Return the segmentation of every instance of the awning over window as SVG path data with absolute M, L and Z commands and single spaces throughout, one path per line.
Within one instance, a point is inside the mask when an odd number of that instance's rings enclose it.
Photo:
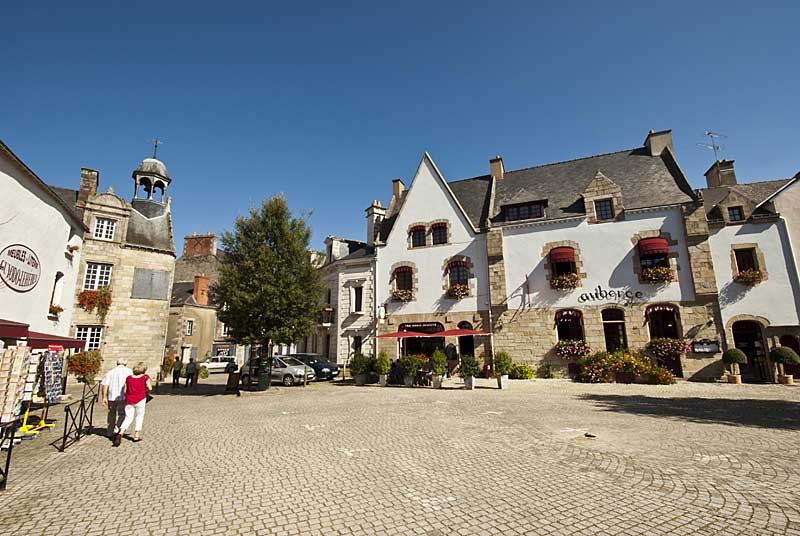
M 85 348 L 86 341 L 62 336 L 30 331 L 28 333 L 28 346 L 34 349 L 48 348 L 50 346 L 61 346 L 65 349 L 71 348 L 81 350 Z
M 669 304 L 654 304 L 656 305 L 651 305 L 646 308 L 645 315 L 647 316 L 654 312 L 663 311 L 671 311 L 673 312 L 677 310 L 676 306 Z
M 12 339 L 23 338 L 27 336 L 29 326 L 28 324 L 2 319 L 0 319 L 0 338 L 5 338 Z
M 574 309 L 567 309 L 561 310 L 556 312 L 555 319 L 557 321 L 568 321 L 574 319 L 578 319 L 582 318 L 582 312 Z
M 669 254 L 669 245 L 666 239 L 660 238 L 647 238 L 639 240 L 638 245 L 639 251 L 641 255 L 665 255 Z
M 571 247 L 557 247 L 550 250 L 549 254 L 551 262 L 555 263 L 566 262 L 575 262 L 575 258 L 574 249 Z

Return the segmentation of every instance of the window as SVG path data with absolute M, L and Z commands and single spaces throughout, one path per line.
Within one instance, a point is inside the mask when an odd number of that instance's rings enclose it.
M 743 207 L 739 206 L 735 207 L 729 207 L 728 210 L 729 221 L 733 222 L 738 221 L 742 221 L 745 219 L 744 216 Z
M 412 271 L 410 267 L 400 267 L 395 270 L 394 276 L 395 282 L 395 288 L 398 290 L 413 290 Z
M 624 315 L 624 311 L 621 309 L 612 308 L 603 310 L 601 314 L 604 332 L 606 351 L 611 352 L 615 352 L 627 348 L 627 342 Z
M 79 326 L 77 328 L 76 337 L 77 339 L 86 341 L 86 350 L 99 349 L 102 336 L 102 326 Z
M 614 212 L 613 203 L 612 199 L 604 199 L 595 201 L 595 211 L 597 220 L 609 220 L 614 218 Z
M 332 293 L 331 289 L 327 289 L 326 294 L 326 304 L 331 305 Z
M 363 312 L 363 286 L 358 286 L 353 288 L 353 312 L 358 313 Z
M 187 319 L 186 321 L 185 328 L 185 335 L 190 336 L 193 334 L 194 322 L 195 321 L 191 319 Z
M 229 326 L 223 323 L 222 322 L 222 327 L 221 332 L 223 337 L 228 337 L 230 333 L 230 331 Z
M 432 226 L 432 240 L 434 245 L 445 244 L 448 242 L 448 231 L 447 224 L 443 223 L 437 223 Z
M 93 234 L 93 238 L 103 240 L 113 240 L 114 237 L 116 221 L 111 219 L 96 217 Z
M 448 266 L 450 287 L 457 285 L 467 285 L 469 278 L 468 268 L 466 262 L 462 261 L 453 261 Z
M 582 321 L 582 315 L 580 311 L 572 310 L 559 311 L 556 315 L 556 320 L 558 340 L 584 340 L 584 335 Z
M 411 248 L 424 247 L 426 244 L 426 231 L 424 227 L 415 227 L 410 231 L 411 237 Z
M 755 270 L 759 269 L 755 249 L 753 248 L 734 249 L 735 257 L 738 271 L 742 272 L 746 270 Z
M 362 336 L 354 336 L 352 345 L 354 353 L 360 353 L 362 350 L 363 340 Z
M 651 339 L 660 338 L 669 338 L 676 339 L 680 337 L 678 328 L 677 315 L 675 310 L 669 307 L 663 306 L 658 306 L 648 311 L 647 318 L 649 329 Z
M 505 207 L 506 221 L 511 221 L 533 219 L 542 218 L 544 215 L 544 204 L 541 202 L 533 202 L 531 203 L 527 203 L 509 206 Z
M 84 290 L 96 290 L 103 287 L 109 286 L 112 268 L 112 264 L 91 263 L 87 263 L 83 287 Z

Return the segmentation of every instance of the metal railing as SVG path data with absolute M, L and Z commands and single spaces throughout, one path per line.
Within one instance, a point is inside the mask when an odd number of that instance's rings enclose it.
M 88 386 L 84 385 L 83 395 L 80 399 L 65 406 L 65 417 L 63 434 L 61 439 L 54 442 L 54 446 L 61 452 L 64 452 L 66 448 L 77 442 L 84 436 L 91 434 L 93 430 L 93 426 L 92 422 L 95 403 L 98 399 L 98 386 Z M 61 444 L 58 447 L 59 440 Z

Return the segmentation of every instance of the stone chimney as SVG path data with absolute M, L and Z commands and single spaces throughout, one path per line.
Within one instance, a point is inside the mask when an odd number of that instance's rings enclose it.
M 191 257 L 211 255 L 216 255 L 217 251 L 217 237 L 209 232 L 204 235 L 199 235 L 195 232 L 190 236 L 186 236 L 184 239 L 183 257 Z
M 378 236 L 380 229 L 380 225 L 386 214 L 386 210 L 378 200 L 374 200 L 370 207 L 366 208 L 367 220 L 367 242 L 370 246 L 374 244 Z
M 734 160 L 721 160 L 715 162 L 704 174 L 709 188 L 736 185 L 737 181 L 734 168 Z
M 393 198 L 399 201 L 400 197 L 405 190 L 405 186 L 402 180 L 398 178 L 399 179 L 393 179 L 392 184 L 392 192 Z
M 490 174 L 493 179 L 500 180 L 504 179 L 504 167 L 503 160 L 501 156 L 497 155 L 496 157 L 490 160 Z
M 194 276 L 193 296 L 195 301 L 198 305 L 208 305 L 208 295 L 209 279 L 203 274 Z
M 672 130 L 665 130 L 656 132 L 652 130 L 650 130 L 644 143 L 644 145 L 648 150 L 650 156 L 659 156 L 665 148 L 669 147 L 670 151 L 674 154 L 675 152 L 672 140 Z
M 99 184 L 99 171 L 86 168 L 81 168 L 81 175 L 77 203 L 78 206 L 84 206 L 90 197 L 96 195 Z

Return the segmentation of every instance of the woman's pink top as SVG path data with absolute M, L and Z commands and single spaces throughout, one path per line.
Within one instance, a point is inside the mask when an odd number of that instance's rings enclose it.
M 145 374 L 137 378 L 133 376 L 128 376 L 126 379 L 126 404 L 129 405 L 135 404 L 146 398 L 147 394 L 146 383 L 149 379 L 149 376 Z

